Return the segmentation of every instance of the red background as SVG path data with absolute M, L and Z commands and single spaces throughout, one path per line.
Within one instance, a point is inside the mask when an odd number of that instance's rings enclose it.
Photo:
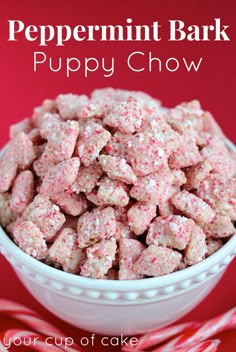
M 88 93 L 94 88 L 109 86 L 144 91 L 160 99 L 165 106 L 172 106 L 180 102 L 196 98 L 200 100 L 204 109 L 211 111 L 230 139 L 236 143 L 236 131 L 234 127 L 235 101 L 235 64 L 236 60 L 235 45 L 236 24 L 235 20 L 236 4 L 233 0 L 212 1 L 208 0 L 175 0 L 115 1 L 47 0 L 36 1 L 24 0 L 18 1 L 9 0 L 0 4 L 0 102 L 0 147 L 7 141 L 9 124 L 31 115 L 33 107 L 39 105 L 44 98 L 53 98 L 61 92 Z M 17 42 L 8 42 L 8 19 L 22 20 L 26 25 L 67 24 L 73 26 L 80 24 L 121 24 L 126 25 L 126 18 L 133 18 L 133 24 L 150 24 L 154 21 L 160 21 L 162 41 L 158 42 L 69 42 L 63 47 L 56 47 L 53 41 L 46 47 L 39 47 L 37 42 L 28 42 L 21 33 Z M 65 70 L 55 73 L 50 71 L 47 64 L 41 65 L 37 72 L 33 72 L 33 51 L 42 51 L 54 59 L 72 57 L 78 57 L 82 62 L 85 57 L 95 57 L 100 61 L 102 57 L 115 59 L 115 74 L 106 79 L 101 68 L 95 73 L 90 73 L 86 79 L 82 70 L 71 74 L 71 78 L 66 78 Z M 168 42 L 169 19 L 183 20 L 187 26 L 192 24 L 203 25 L 213 24 L 215 18 L 221 18 L 222 24 L 230 26 L 227 32 L 232 41 L 218 42 L 213 40 L 206 42 Z M 207 319 L 236 305 L 236 290 L 235 283 L 236 262 L 234 261 L 220 283 L 208 297 L 190 314 L 184 319 Z M 177 72 L 157 71 L 132 72 L 127 66 L 127 56 L 134 51 L 150 52 L 164 62 L 172 56 L 181 61 L 183 57 L 189 60 L 203 58 L 199 71 L 189 73 L 181 66 Z M 20 284 L 5 260 L 0 257 L 0 296 L 24 302 L 29 306 L 42 310 Z M 221 333 L 223 343 L 219 350 L 228 352 L 235 351 L 236 337 L 234 332 Z M 89 336 L 89 334 L 73 329 L 64 324 L 64 330 L 73 332 L 75 336 Z M 107 349 L 98 345 L 93 350 L 100 351 Z M 46 316 L 53 320 L 51 315 L 45 312 Z M 59 320 L 53 318 L 56 324 Z

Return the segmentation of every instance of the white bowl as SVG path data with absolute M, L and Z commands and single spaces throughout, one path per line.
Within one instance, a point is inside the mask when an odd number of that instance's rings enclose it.
M 73 275 L 48 266 L 29 256 L 14 244 L 4 231 L 0 228 L 0 251 L 12 265 L 16 273 L 25 286 L 38 301 L 51 312 L 62 319 L 80 328 L 97 333 L 114 336 L 123 334 L 128 335 L 143 333 L 168 324 L 178 319 L 192 309 L 209 293 L 219 280 L 227 266 L 236 253 L 236 234 L 231 238 L 224 246 L 211 256 L 196 265 L 162 277 L 125 281 L 97 280 Z

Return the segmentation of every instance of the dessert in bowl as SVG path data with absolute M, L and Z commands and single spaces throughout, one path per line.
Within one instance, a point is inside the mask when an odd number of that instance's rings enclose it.
M 0 218 L 2 226 L 0 241 L 1 251 L 12 264 L 17 274 L 28 289 L 42 304 L 59 317 L 81 328 L 103 334 L 137 334 L 168 324 L 192 309 L 214 286 L 235 254 L 234 221 L 236 217 L 235 184 L 236 165 L 233 145 L 225 142 L 225 138 L 219 127 L 210 114 L 202 110 L 198 102 L 183 103 L 172 109 L 163 109 L 158 101 L 143 93 L 109 89 L 93 91 L 91 98 L 71 94 L 59 95 L 55 101 L 48 100 L 35 110 L 32 119 L 26 119 L 10 128 L 11 140 L 3 152 L 0 162 Z

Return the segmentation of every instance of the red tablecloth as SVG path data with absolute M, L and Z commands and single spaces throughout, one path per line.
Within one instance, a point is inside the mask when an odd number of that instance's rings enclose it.
M 200 0 L 196 1 L 178 0 L 112 1 L 51 0 L 31 1 L 8 0 L 7 2 L 1 1 L 0 8 L 0 80 L 0 148 L 8 140 L 8 129 L 10 124 L 31 115 L 33 107 L 39 105 L 45 97 L 53 98 L 61 92 L 89 93 L 93 88 L 110 86 L 136 90 L 143 90 L 152 95 L 161 99 L 166 106 L 172 106 L 182 101 L 198 98 L 205 109 L 212 111 L 230 139 L 236 143 L 235 114 L 235 77 L 236 65 L 235 44 L 236 24 L 235 20 L 236 2 L 229 0 L 220 1 Z M 24 31 L 16 35 L 17 41 L 9 41 L 9 20 L 20 20 L 26 25 L 54 25 L 67 24 L 73 26 L 80 24 L 88 25 L 103 24 L 126 24 L 126 18 L 132 18 L 134 24 L 151 24 L 155 21 L 159 22 L 161 41 L 123 42 L 82 41 L 78 42 L 71 40 L 65 43 L 65 46 L 56 46 L 54 40 L 47 46 L 39 46 L 39 40 L 31 41 L 26 40 Z M 201 320 L 210 318 L 231 308 L 236 305 L 236 287 L 235 282 L 236 260 L 229 267 L 222 280 L 212 292 L 196 309 L 186 316 L 183 320 Z M 7 298 L 21 302 L 43 313 L 45 317 L 79 340 L 84 336 L 88 337 L 92 334 L 71 327 L 54 317 L 43 309 L 22 286 L 3 257 L 0 256 L 0 298 Z M 215 41 L 213 30 L 208 41 L 189 41 L 169 42 L 169 20 L 183 20 L 186 27 L 195 24 L 200 26 L 214 24 L 215 18 L 221 18 L 221 24 L 229 26 L 226 31 L 230 41 Z M 60 57 L 63 65 L 68 57 L 78 57 L 83 68 L 85 57 L 95 57 L 99 62 L 99 69 L 86 77 L 82 68 L 67 78 L 64 65 L 59 72 L 54 72 L 49 69 L 49 60 L 51 56 L 55 68 Z M 223 343 L 218 351 L 235 352 L 236 331 L 219 334 Z M 145 69 L 141 72 L 134 72 L 127 66 L 127 57 L 134 51 L 144 52 L 134 64 Z M 115 60 L 114 74 L 106 78 L 101 66 L 102 58 Z M 149 53 L 162 60 L 162 70 L 148 71 L 148 57 Z M 184 58 L 188 60 L 202 60 L 198 72 L 188 72 L 182 64 Z M 34 73 L 33 57 L 35 52 L 45 52 L 48 61 L 38 67 Z M 88 346 L 86 351 L 118 351 L 119 347 L 106 347 L 100 345 L 98 336 L 95 347 Z M 165 67 L 166 61 L 171 58 L 177 59 L 181 67 L 175 72 L 170 72 Z

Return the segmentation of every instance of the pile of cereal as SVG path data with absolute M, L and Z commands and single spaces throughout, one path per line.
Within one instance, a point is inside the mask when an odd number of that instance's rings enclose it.
M 233 223 L 236 219 L 236 158 L 224 145 L 224 136 L 211 114 L 202 110 L 198 101 L 181 104 L 172 109 L 163 109 L 159 101 L 144 93 L 108 88 L 93 91 L 91 95 L 60 94 L 55 100 L 45 100 L 41 106 L 36 108 L 31 119 L 27 118 L 9 128 L 11 139 L 0 158 L 0 222 L 17 245 L 28 254 L 45 263 L 70 273 L 97 279 L 138 279 L 168 274 L 199 262 L 219 249 L 235 232 Z

